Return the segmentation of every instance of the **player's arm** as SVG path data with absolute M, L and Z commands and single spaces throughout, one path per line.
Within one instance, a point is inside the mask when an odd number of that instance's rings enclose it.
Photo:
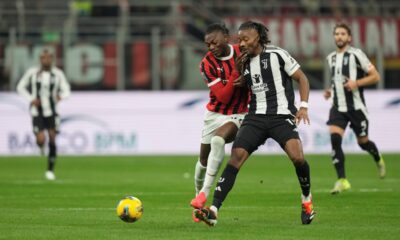
M 205 68 L 203 64 L 201 67 L 201 71 L 207 83 L 208 88 L 209 87 L 211 92 L 216 96 L 217 100 L 225 104 L 228 104 L 231 99 L 232 96 L 234 91 L 234 86 L 233 84 L 236 79 L 240 77 L 240 74 L 235 70 L 233 70 L 226 84 L 225 85 L 222 83 L 222 79 L 212 73 L 215 72 L 216 74 L 217 70 L 216 69 L 212 70 Z
M 34 96 L 28 91 L 29 82 L 31 77 L 34 73 L 34 70 L 30 69 L 27 71 L 26 71 L 22 78 L 20 80 L 18 84 L 16 89 L 19 95 L 20 95 L 26 99 L 32 104 L 37 106 L 40 105 L 40 100 L 38 99 Z
M 300 68 L 300 66 L 295 59 L 290 56 L 287 52 L 283 52 L 285 53 L 280 56 L 283 58 L 285 64 L 284 68 L 286 72 L 292 79 L 298 83 L 299 87 L 300 98 L 301 100 L 300 107 L 297 113 L 296 114 L 296 123 L 298 124 L 303 120 L 304 123 L 310 124 L 310 121 L 308 115 L 308 109 L 309 87 L 309 83 L 308 79 L 304 73 Z
M 70 86 L 70 85 L 67 80 L 63 72 L 60 70 L 59 74 L 60 78 L 60 90 L 58 96 L 57 95 L 58 100 L 61 100 L 69 97 L 71 93 Z
M 344 85 L 345 88 L 350 91 L 359 87 L 363 87 L 376 84 L 376 83 L 380 81 L 380 75 L 374 66 L 374 65 L 371 64 L 368 71 L 366 76 L 360 79 L 358 79 L 355 81 L 353 81 L 347 78 L 345 79 L 347 80 L 345 84 Z
M 369 61 L 368 57 L 360 50 L 356 50 L 354 53 L 355 57 L 359 60 L 361 67 L 363 70 L 367 75 L 364 77 L 360 79 L 352 80 L 348 78 L 346 78 L 346 82 L 343 86 L 349 91 L 351 91 L 359 87 L 363 87 L 375 84 L 380 81 L 380 75 L 373 64 Z
M 308 115 L 308 109 L 309 89 L 309 83 L 308 79 L 304 73 L 301 69 L 299 69 L 294 72 L 294 74 L 290 77 L 297 82 L 298 82 L 299 88 L 300 97 L 301 101 L 299 110 L 296 115 L 296 123 L 300 123 L 302 119 L 304 123 L 310 124 L 310 121 Z
M 324 93 L 323 95 L 326 100 L 328 100 L 332 95 L 332 87 L 330 86 L 325 86 Z M 328 61 L 326 61 L 324 66 L 325 70 L 326 71 L 330 70 L 330 58 L 329 56 L 325 59 Z

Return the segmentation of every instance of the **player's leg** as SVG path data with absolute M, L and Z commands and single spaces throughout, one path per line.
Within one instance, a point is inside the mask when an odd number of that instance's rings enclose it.
M 368 135 L 369 123 L 367 116 L 360 110 L 354 112 L 351 116 L 351 125 L 350 125 L 357 137 L 357 141 L 361 149 L 369 153 L 373 158 L 376 164 L 378 169 L 378 173 L 380 178 L 384 178 L 386 174 L 386 169 L 384 161 L 375 143 L 369 139 Z
M 207 165 L 207 169 L 205 179 L 203 186 L 201 190 L 205 195 L 207 197 L 217 175 L 224 158 L 225 152 L 225 144 L 233 141 L 236 135 L 238 128 L 236 124 L 232 122 L 227 122 L 215 131 L 215 135 L 211 139 L 211 149 L 210 153 L 208 157 Z
M 331 191 L 332 195 L 351 188 L 350 184 L 346 178 L 345 169 L 345 156 L 342 147 L 342 142 L 343 136 L 349 120 L 347 115 L 336 110 L 333 106 L 330 111 L 329 119 L 327 123 L 329 125 L 329 129 L 331 141 L 332 151 L 331 158 L 332 156 L 332 163 L 334 166 L 338 179 L 335 183 L 334 187 Z
M 46 178 L 49 180 L 55 180 L 55 176 L 54 171 L 56 160 L 57 155 L 56 140 L 56 131 L 53 127 L 53 129 L 48 129 L 49 141 L 48 163 L 48 168 L 46 172 Z
M 52 116 L 44 119 L 45 121 L 45 126 L 48 130 L 49 141 L 48 145 L 49 149 L 48 156 L 48 169 L 46 173 L 46 178 L 49 180 L 55 180 L 54 170 L 56 161 L 57 153 L 56 141 L 56 137 L 58 129 L 58 116 Z
M 196 161 L 194 177 L 195 185 L 196 196 L 197 196 L 203 186 L 206 171 L 207 167 L 207 160 L 211 149 L 210 144 L 206 144 L 202 143 L 200 146 L 200 153 L 197 163 Z
M 238 132 L 232 148 L 231 157 L 220 178 L 217 184 L 217 186 L 214 192 L 213 205 L 209 208 L 195 209 L 194 212 L 196 216 L 206 223 L 211 226 L 215 225 L 218 211 L 230 191 L 233 187 L 238 172 L 241 167 L 248 158 L 252 152 L 256 150 L 261 144 L 265 142 L 267 135 L 263 128 L 265 120 L 263 117 L 252 115 L 247 115 L 243 123 Z
M 310 169 L 308 162 L 304 158 L 303 150 L 301 142 L 298 138 L 292 138 L 286 142 L 285 146 L 284 144 L 284 149 L 288 156 L 292 161 L 296 171 L 297 177 L 299 181 L 302 192 L 301 198 L 302 202 L 302 206 L 301 217 L 302 224 L 310 224 L 315 216 L 315 212 L 313 207 L 311 191 L 310 190 L 311 188 Z
M 38 117 L 33 117 L 32 121 L 33 127 L 34 132 L 36 140 L 36 143 L 40 150 L 41 155 L 43 156 L 44 154 L 44 147 L 46 139 L 44 131 L 44 128 L 43 117 L 37 116 Z
M 196 217 L 210 226 L 214 226 L 217 222 L 217 217 L 218 211 L 231 189 L 232 189 L 236 179 L 237 174 L 240 168 L 243 164 L 249 157 L 249 153 L 245 149 L 241 148 L 233 148 L 232 151 L 231 158 L 224 170 L 219 180 L 216 188 L 214 192 L 214 197 L 212 206 L 209 209 L 208 207 L 202 208 L 197 208 L 194 210 L 194 214 Z

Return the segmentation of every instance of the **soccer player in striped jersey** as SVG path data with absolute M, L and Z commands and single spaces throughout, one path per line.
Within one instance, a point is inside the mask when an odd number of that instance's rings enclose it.
M 269 138 L 277 141 L 293 163 L 302 191 L 301 197 L 302 201 L 301 220 L 302 224 L 310 224 L 314 217 L 314 213 L 310 188 L 310 167 L 304 158 L 302 146 L 296 126 L 302 121 L 309 124 L 308 111 L 309 82 L 295 59 L 291 57 L 287 51 L 269 44 L 268 29 L 260 23 L 249 21 L 242 24 L 239 28 L 239 37 L 240 49 L 242 53 L 237 62 L 237 66 L 244 79 L 238 79 L 234 86 L 244 84 L 249 87 L 251 99 L 249 110 L 238 132 L 232 148 L 231 157 L 219 180 L 214 192 L 213 205 L 209 208 L 194 209 L 195 216 L 211 226 L 216 224 L 218 211 L 234 184 L 237 174 L 244 163 L 253 152 Z M 299 111 L 294 104 L 294 92 L 292 84 L 292 79 L 299 83 L 299 89 L 301 102 Z
M 32 117 L 33 129 L 36 138 L 36 142 L 40 149 L 42 154 L 44 154 L 45 134 L 44 130 L 47 130 L 49 139 L 48 166 L 45 176 L 48 180 L 55 180 L 54 169 L 57 154 L 56 145 L 56 136 L 60 122 L 56 107 L 57 103 L 61 100 L 67 98 L 70 94 L 70 86 L 65 77 L 64 73 L 59 69 L 53 66 L 52 67 L 53 55 L 46 49 L 40 54 L 40 60 L 41 66 L 29 68 L 17 85 L 17 89 L 18 93 L 27 99 L 30 103 L 30 112 Z
M 233 82 L 241 77 L 235 66 L 235 59 L 240 55 L 239 46 L 229 44 L 229 30 L 222 24 L 215 23 L 208 26 L 205 36 L 205 43 L 209 51 L 202 60 L 200 64 L 200 71 L 206 84 L 210 90 L 209 95 L 210 99 L 206 107 L 200 150 L 200 156 L 195 168 L 195 182 L 196 196 L 190 203 L 193 208 L 203 208 L 209 193 L 224 157 L 225 144 L 233 141 L 244 117 L 248 110 L 248 89 L 245 87 L 234 87 Z M 193 218 L 197 223 L 198 219 Z
M 360 49 L 351 46 L 351 30 L 347 24 L 339 23 L 334 28 L 334 39 L 337 47 L 336 51 L 330 53 L 327 57 L 332 79 L 331 89 L 326 90 L 324 95 L 326 99 L 333 97 L 333 104 L 329 116 L 328 122 L 331 139 L 332 149 L 332 159 L 338 178 L 331 193 L 335 194 L 351 188 L 351 186 L 345 175 L 345 157 L 341 145 L 343 136 L 348 123 L 356 135 L 359 146 L 372 155 L 378 168 L 379 177 L 384 178 L 386 173 L 385 164 L 383 159 L 375 143 L 368 139 L 368 130 L 369 124 L 367 111 L 363 91 L 364 87 L 375 84 L 380 80 L 380 76 L 374 66 Z

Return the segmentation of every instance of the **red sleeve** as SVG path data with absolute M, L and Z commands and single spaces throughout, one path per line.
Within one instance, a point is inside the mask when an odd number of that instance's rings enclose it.
M 213 92 L 217 99 L 219 101 L 225 104 L 228 104 L 234 92 L 234 88 L 235 88 L 233 85 L 234 80 L 238 78 L 240 75 L 236 70 L 232 72 L 232 73 L 228 80 L 226 85 L 223 84 L 222 81 L 220 81 L 215 84 L 211 86 L 209 86 L 210 90 Z
M 224 103 L 224 104 L 228 104 L 232 96 L 234 91 L 234 87 L 233 84 L 234 80 L 238 78 L 241 75 L 235 70 L 234 69 L 229 78 L 226 85 L 223 84 L 222 80 L 217 74 L 217 69 L 214 69 L 211 64 L 206 61 L 202 61 L 200 65 L 200 71 L 207 85 L 210 89 L 210 90 L 216 97 L 218 101 Z

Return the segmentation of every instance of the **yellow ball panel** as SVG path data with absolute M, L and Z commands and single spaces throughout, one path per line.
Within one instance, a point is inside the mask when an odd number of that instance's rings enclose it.
M 143 206 L 140 200 L 134 197 L 126 197 L 119 202 L 116 211 L 117 211 L 117 215 L 124 221 L 129 222 L 134 222 L 141 218 L 143 214 Z

